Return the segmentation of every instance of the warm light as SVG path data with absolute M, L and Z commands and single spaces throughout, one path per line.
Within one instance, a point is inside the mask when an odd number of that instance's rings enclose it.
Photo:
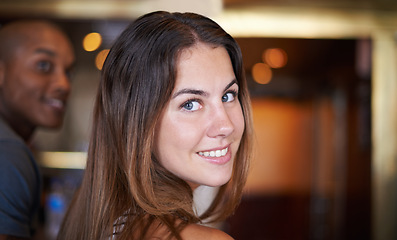
M 97 54 L 95 61 L 95 64 L 98 69 L 101 70 L 103 66 L 103 64 L 108 54 L 109 50 L 110 49 L 105 49 L 101 51 Z
M 86 35 L 83 40 L 83 46 L 84 50 L 89 51 L 94 51 L 97 49 L 98 49 L 102 42 L 102 38 L 100 34 L 95 32 L 93 32 Z
M 280 68 L 286 65 L 287 61 L 287 55 L 285 51 L 283 49 L 279 48 L 270 48 L 272 49 L 268 49 L 263 53 L 262 58 L 263 62 L 267 63 L 271 68 Z
M 264 63 L 256 63 L 252 68 L 252 74 L 253 78 L 257 83 L 262 84 L 266 84 L 270 82 L 272 77 L 272 71 L 268 65 Z

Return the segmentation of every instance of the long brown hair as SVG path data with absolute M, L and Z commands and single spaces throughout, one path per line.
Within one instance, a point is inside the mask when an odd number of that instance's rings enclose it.
M 122 222 L 121 231 L 117 233 L 117 239 L 144 239 L 153 222 L 159 223 L 168 228 L 170 236 L 181 240 L 179 233 L 187 224 L 200 222 L 205 219 L 216 222 L 224 219 L 232 213 L 240 200 L 249 165 L 252 129 L 250 101 L 242 63 L 241 51 L 236 41 L 211 19 L 192 13 L 153 12 L 142 16 L 127 27 L 113 45 L 104 64 L 101 80 L 95 104 L 93 130 L 89 147 L 87 164 L 82 184 L 75 196 L 59 233 L 58 239 L 109 239 L 118 223 Z M 245 130 L 236 157 L 231 180 L 220 188 L 211 206 L 202 216 L 196 216 L 193 209 L 193 192 L 187 183 L 163 168 L 153 154 L 155 130 L 163 110 L 169 101 L 175 84 L 178 58 L 182 50 L 189 48 L 199 42 L 209 44 L 215 47 L 223 47 L 228 51 L 239 87 L 239 98 L 245 120 Z

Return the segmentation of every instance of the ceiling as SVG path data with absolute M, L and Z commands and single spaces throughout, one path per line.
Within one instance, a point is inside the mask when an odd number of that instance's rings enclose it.
M 397 2 L 394 0 L 223 0 L 225 8 L 238 7 L 245 7 L 258 5 L 279 6 L 284 6 L 315 7 L 339 8 L 350 9 L 365 9 L 372 10 L 397 11 Z
M 0 16 L 4 17 L 27 16 L 32 16 L 64 18 L 87 18 L 91 19 L 106 18 L 134 18 L 148 12 L 156 10 L 181 11 L 192 11 L 212 17 L 230 9 L 234 10 L 239 9 L 243 11 L 255 10 L 259 7 L 308 8 L 317 8 L 336 9 L 348 11 L 353 10 L 379 11 L 386 12 L 397 12 L 397 1 L 393 0 L 199 0 L 201 1 L 185 0 L 58 0 L 54 1 L 48 0 L 0 0 Z

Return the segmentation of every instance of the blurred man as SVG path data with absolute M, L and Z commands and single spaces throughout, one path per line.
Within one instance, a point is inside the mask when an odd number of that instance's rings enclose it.
M 69 71 L 74 62 L 74 55 L 72 45 L 64 33 L 58 28 L 50 23 L 42 21 L 21 21 L 8 24 L 0 29 L 0 239 L 28 239 L 33 236 L 36 226 L 41 193 L 41 178 L 38 166 L 29 148 L 29 142 L 34 132 L 37 127 L 48 128 L 58 128 L 62 125 L 66 104 L 70 89 Z

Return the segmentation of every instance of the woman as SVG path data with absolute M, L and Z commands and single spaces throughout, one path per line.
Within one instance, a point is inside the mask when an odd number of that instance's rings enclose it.
M 235 40 L 213 21 L 205 17 L 191 13 L 154 12 L 143 16 L 132 23 L 118 38 L 109 53 L 104 65 L 94 112 L 94 122 L 86 169 L 82 184 L 73 201 L 61 228 L 58 239 L 232 239 L 226 233 L 197 224 L 204 220 L 214 222 L 223 220 L 232 213 L 240 200 L 247 173 L 250 156 L 251 114 L 249 97 L 243 69 L 241 51 Z M 212 204 L 201 216 L 196 216 L 193 206 L 193 192 L 199 185 L 220 186 L 219 190 Z

